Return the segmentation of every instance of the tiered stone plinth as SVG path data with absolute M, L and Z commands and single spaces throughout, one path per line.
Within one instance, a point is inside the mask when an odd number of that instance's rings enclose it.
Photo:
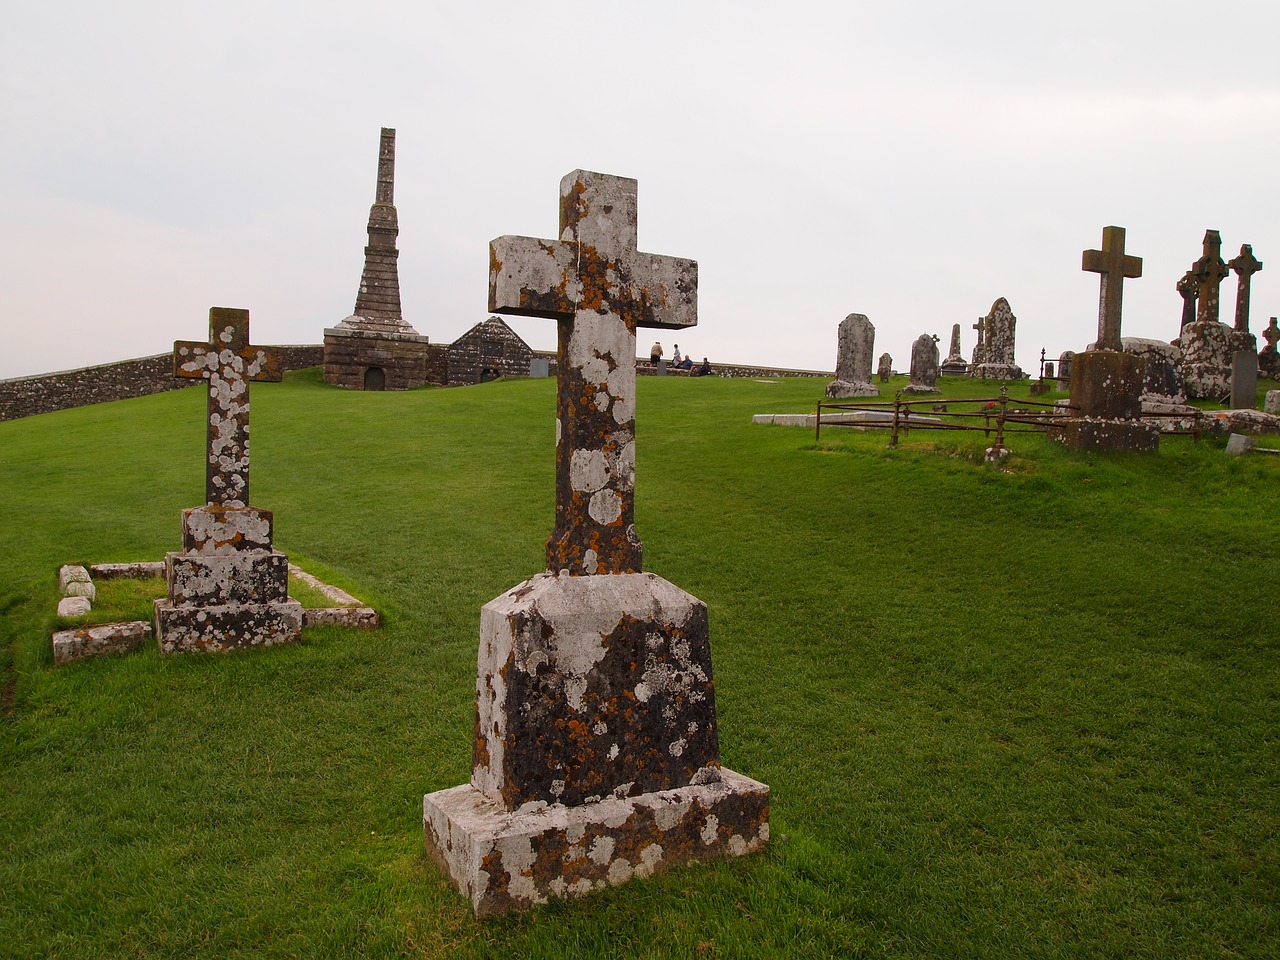
M 768 842 L 769 787 L 720 767 L 706 605 L 653 573 L 571 576 L 546 573 L 534 577 L 486 605 L 482 611 L 472 783 L 424 797 L 424 846 L 481 915 L 581 894 L 679 864 L 753 852 Z
M 302 605 L 288 598 L 288 563 L 286 555 L 272 549 L 272 513 L 252 507 L 229 507 L 212 504 L 183 511 L 183 551 L 166 554 L 165 565 L 168 593 L 154 604 L 155 631 L 161 652 L 220 651 L 298 641 L 302 624 Z
M 442 346 L 434 364 L 428 337 L 417 333 L 407 324 L 394 325 L 368 322 L 353 315 L 334 327 L 324 329 L 324 378 L 327 383 L 351 389 L 407 390 L 431 382 L 444 383 L 448 372 L 439 368 L 447 365 L 447 351 Z M 376 386 L 369 385 L 370 370 L 379 372 L 382 378 Z
M 1126 451 L 1158 450 L 1159 432 L 1154 426 L 1141 422 L 1144 365 L 1141 357 L 1114 350 L 1091 350 L 1075 354 L 1072 359 L 1071 406 L 1079 415 L 1065 419 L 1051 428 L 1050 435 L 1075 450 Z

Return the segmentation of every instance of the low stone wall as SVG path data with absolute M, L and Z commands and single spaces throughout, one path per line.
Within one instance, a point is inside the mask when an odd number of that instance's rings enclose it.
M 172 352 L 65 371 L 0 381 L 0 422 L 58 410 L 135 397 L 195 386 L 199 381 L 174 378 Z M 443 384 L 448 374 L 451 387 L 475 382 L 473 363 L 459 362 L 474 359 L 468 355 L 455 359 L 450 348 L 443 345 L 431 345 L 428 354 L 428 383 Z M 831 380 L 834 372 L 733 364 L 712 364 L 715 376 L 741 378 L 763 378 L 802 377 Z M 322 365 L 325 361 L 323 344 L 272 346 L 282 357 L 282 369 L 287 371 Z M 508 358 L 501 371 L 504 376 L 527 375 L 530 358 L 542 358 L 548 360 L 549 376 L 556 376 L 556 355 L 554 351 L 532 351 L 528 357 L 521 355 L 518 363 Z M 644 377 L 655 374 L 646 356 L 637 359 L 637 372 Z
M 35 376 L 0 380 L 0 421 L 12 420 L 32 415 L 104 402 L 148 395 L 193 386 L 200 382 L 173 377 L 173 353 L 169 353 Z M 282 355 L 282 370 L 293 370 L 318 365 L 323 362 L 323 345 L 285 345 L 272 347 Z

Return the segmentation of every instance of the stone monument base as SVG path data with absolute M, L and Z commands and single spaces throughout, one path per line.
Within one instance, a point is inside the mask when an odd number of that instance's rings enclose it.
M 1091 450 L 1109 452 L 1130 452 L 1153 451 L 1158 450 L 1160 433 L 1156 426 L 1133 420 L 1108 420 L 1081 418 L 1073 418 L 1051 427 L 1049 431 L 1050 438 L 1060 441 L 1072 450 Z
M 919 394 L 937 394 L 942 392 L 940 388 L 933 386 L 909 384 L 903 390 L 904 393 Z
M 757 852 L 769 841 L 769 787 L 722 767 L 720 781 L 571 806 L 538 802 L 511 813 L 467 784 L 424 796 L 424 848 L 469 900 L 477 917 L 546 902 L 551 897 L 574 897 L 679 865 Z
M 843 380 L 835 380 L 828 384 L 825 395 L 829 399 L 837 399 L 867 397 L 879 397 L 879 389 L 870 383 L 861 383 Z
M 439 377 L 439 371 L 433 371 L 431 362 L 432 352 L 428 337 L 419 334 L 406 324 L 396 328 L 388 324 L 386 330 L 339 326 L 324 329 L 324 379 L 327 383 L 350 389 L 406 390 L 421 386 Z M 371 385 L 368 376 L 370 369 L 381 371 L 380 385 Z M 348 319 L 375 326 L 374 322 L 353 317 Z
M 968 363 L 962 359 L 954 359 L 949 358 L 940 366 L 940 375 L 945 376 L 966 376 L 968 368 Z
M 1019 380 L 1024 377 L 1024 373 L 1020 367 L 1015 364 L 991 363 L 980 363 L 969 367 L 968 376 L 979 379 L 1005 381 Z
M 165 654 L 189 652 L 224 652 L 240 648 L 269 646 L 299 641 L 301 634 L 303 611 L 301 602 L 288 600 L 265 603 L 239 603 L 219 605 L 176 605 L 167 599 L 159 599 L 154 604 L 155 631 L 161 652 Z

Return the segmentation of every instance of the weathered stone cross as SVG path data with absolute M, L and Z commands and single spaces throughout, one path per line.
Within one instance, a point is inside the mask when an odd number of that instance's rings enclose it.
M 1176 282 L 1176 288 L 1183 301 L 1183 307 L 1180 328 L 1196 321 L 1196 301 L 1198 286 L 1193 272 L 1189 270 Z
M 1121 313 L 1123 282 L 1124 278 L 1139 278 L 1142 272 L 1142 258 L 1125 255 L 1125 229 L 1117 226 L 1106 226 L 1103 232 L 1102 250 L 1084 250 L 1082 258 L 1082 270 L 1101 274 L 1097 344 L 1097 349 L 1121 351 Z
M 1242 333 L 1249 333 L 1250 288 L 1252 275 L 1262 270 L 1264 264 L 1254 258 L 1250 243 L 1241 246 L 1240 255 L 1228 262 L 1228 267 L 1238 275 L 1238 288 L 1235 309 L 1235 330 Z
M 490 243 L 489 311 L 558 320 L 557 366 L 556 523 L 547 545 L 547 570 L 575 575 L 638 573 L 642 570 L 642 544 L 634 529 L 636 334 L 637 327 L 678 328 L 696 325 L 697 263 L 691 260 L 637 251 L 637 180 L 578 170 L 566 175 L 560 183 L 560 235 L 558 241 L 503 235 Z
M 1191 270 L 1199 285 L 1197 315 L 1197 322 L 1219 322 L 1219 285 L 1229 274 L 1227 266 L 1220 256 L 1221 240 L 1219 230 L 1207 229 L 1202 244 L 1202 257 L 1193 264 Z
M 176 341 L 174 345 L 174 376 L 185 378 L 203 378 L 208 380 L 207 476 L 206 495 L 207 503 L 246 508 L 249 504 L 249 381 L 281 381 L 281 358 L 275 350 L 249 345 L 249 310 L 216 307 L 210 309 L 210 343 Z

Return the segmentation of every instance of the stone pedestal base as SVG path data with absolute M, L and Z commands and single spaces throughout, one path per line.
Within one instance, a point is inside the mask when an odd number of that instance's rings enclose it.
M 903 390 L 904 393 L 917 394 L 933 394 L 942 393 L 941 389 L 936 386 L 932 386 L 924 384 L 909 384 Z
M 429 382 L 444 383 L 448 372 L 438 369 L 445 354 L 441 349 L 431 348 L 427 337 L 418 334 L 405 323 L 398 327 L 388 324 L 386 330 L 377 329 L 347 328 L 341 325 L 324 329 L 324 378 L 327 383 L 352 389 L 403 390 L 421 386 Z M 376 325 L 361 318 L 349 318 L 365 323 L 372 328 Z
M 861 383 L 843 380 L 835 380 L 828 384 L 825 395 L 830 399 L 836 399 L 866 397 L 879 397 L 879 389 L 870 383 Z
M 573 897 L 682 864 L 751 853 L 762 848 L 769 840 L 769 787 L 723 768 L 718 782 L 572 806 L 533 803 L 511 814 L 468 784 L 424 796 L 424 847 L 460 891 L 470 899 L 477 917 L 546 902 L 551 897 Z
M 977 379 L 1007 381 L 1022 379 L 1024 374 L 1021 368 L 1015 364 L 991 363 L 980 363 L 969 368 L 969 376 Z
M 1080 418 L 1067 420 L 1049 429 L 1050 438 L 1060 441 L 1073 450 L 1088 450 L 1118 452 L 1154 451 L 1158 449 L 1160 433 L 1155 426 L 1134 420 L 1108 420 Z
M 968 363 L 961 358 L 949 358 L 940 366 L 940 374 L 944 376 L 965 376 L 968 369 Z
M 185 652 L 223 652 L 246 647 L 260 647 L 295 642 L 300 639 L 303 616 L 301 603 L 289 600 L 262 604 L 190 605 L 177 606 L 165 598 L 154 603 L 155 632 L 161 652 L 167 654 Z

